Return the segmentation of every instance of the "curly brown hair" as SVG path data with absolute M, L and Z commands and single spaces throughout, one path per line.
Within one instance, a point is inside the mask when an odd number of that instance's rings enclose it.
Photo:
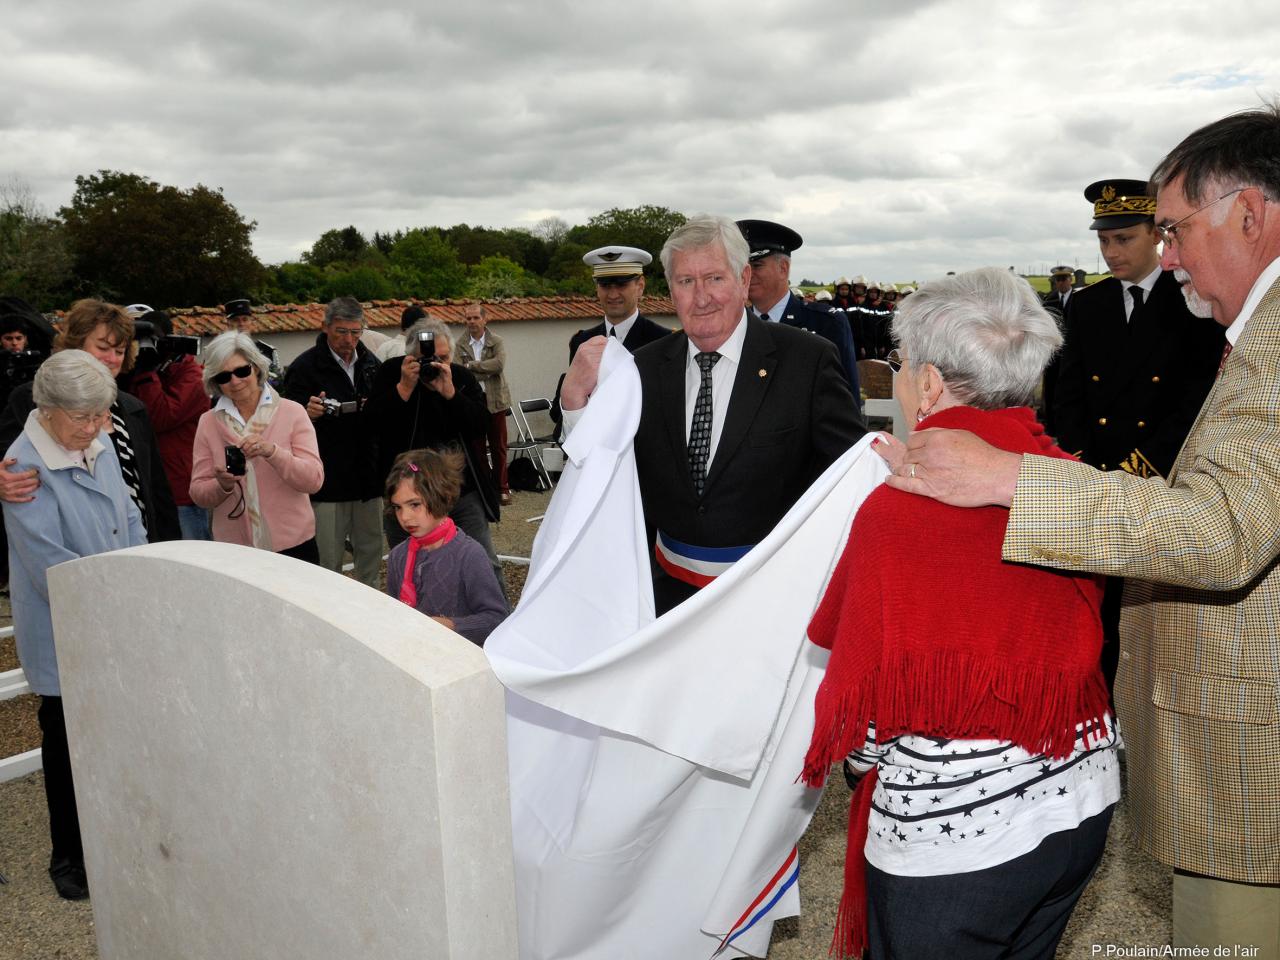
M 108 337 L 116 344 L 125 344 L 127 348 L 120 374 L 128 373 L 132 369 L 136 356 L 136 344 L 134 340 L 134 322 L 121 306 L 93 298 L 87 298 L 74 302 L 62 322 L 53 346 L 53 350 L 83 349 L 85 343 L 95 332 L 100 325 L 106 325 Z
M 461 490 L 465 458 L 460 452 L 449 450 L 419 449 L 404 452 L 397 457 L 388 476 L 385 491 L 388 515 L 394 517 L 394 508 L 389 502 L 402 481 L 408 480 L 422 498 L 427 509 L 436 518 L 445 518 L 457 502 Z

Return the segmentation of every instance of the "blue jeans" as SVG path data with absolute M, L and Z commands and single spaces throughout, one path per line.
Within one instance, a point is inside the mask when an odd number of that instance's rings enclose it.
M 966 873 L 923 877 L 894 876 L 867 865 L 868 939 L 871 960 L 975 960 L 991 958 L 1010 960 L 1053 960 L 1057 946 L 1073 910 L 1101 859 L 1114 807 L 1110 807 L 1074 828 L 1049 835 L 1031 852 L 997 866 Z
M 182 538 L 186 540 L 212 540 L 209 513 L 207 509 L 194 505 L 178 505 L 177 510 Z

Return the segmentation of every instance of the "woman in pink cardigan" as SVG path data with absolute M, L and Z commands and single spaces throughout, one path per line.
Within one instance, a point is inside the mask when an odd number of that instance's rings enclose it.
M 204 387 L 216 401 L 213 408 L 201 416 L 195 437 L 190 495 L 195 504 L 212 509 L 213 539 L 274 551 L 313 563 L 320 562 L 315 541 L 315 520 L 309 497 L 322 486 L 323 472 L 315 431 L 304 407 L 277 394 L 266 382 L 269 362 L 246 334 L 228 331 L 212 340 L 204 351 Z

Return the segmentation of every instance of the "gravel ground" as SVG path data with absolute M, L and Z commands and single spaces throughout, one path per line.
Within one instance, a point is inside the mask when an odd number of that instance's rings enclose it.
M 47 821 L 40 773 L 0 785 L 0 872 L 9 882 L 0 885 L 0 960 L 90 960 L 97 957 L 91 903 L 71 903 L 58 899 L 47 876 Z M 1113 822 L 1106 854 L 1095 878 L 1079 904 L 1057 955 L 1062 959 L 1092 957 L 1094 945 L 1150 946 L 1169 943 L 1170 872 L 1137 850 L 1131 840 L 1128 820 L 1122 807 Z M 771 960 L 804 960 L 826 958 L 842 882 L 848 793 L 838 779 L 824 797 L 811 827 L 801 843 L 801 886 L 806 915 L 777 924 Z M 524 521 L 543 512 L 548 496 L 516 492 L 514 505 L 504 510 L 503 522 L 493 529 L 498 553 L 527 557 L 538 525 Z M 39 734 L 35 721 L 36 697 L 30 696 L 0 702 L 0 758 L 38 746 Z M 510 596 L 517 597 L 524 583 L 526 568 L 506 563 L 504 571 Z M 0 640 L 0 671 L 18 666 L 11 639 Z M 0 597 L 0 625 L 8 623 L 8 597 Z

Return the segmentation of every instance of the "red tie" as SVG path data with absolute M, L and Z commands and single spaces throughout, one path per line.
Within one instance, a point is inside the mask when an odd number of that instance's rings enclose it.
M 1218 371 L 1218 375 L 1220 375 L 1230 354 L 1232 351 L 1233 347 L 1230 341 L 1225 343 Z

